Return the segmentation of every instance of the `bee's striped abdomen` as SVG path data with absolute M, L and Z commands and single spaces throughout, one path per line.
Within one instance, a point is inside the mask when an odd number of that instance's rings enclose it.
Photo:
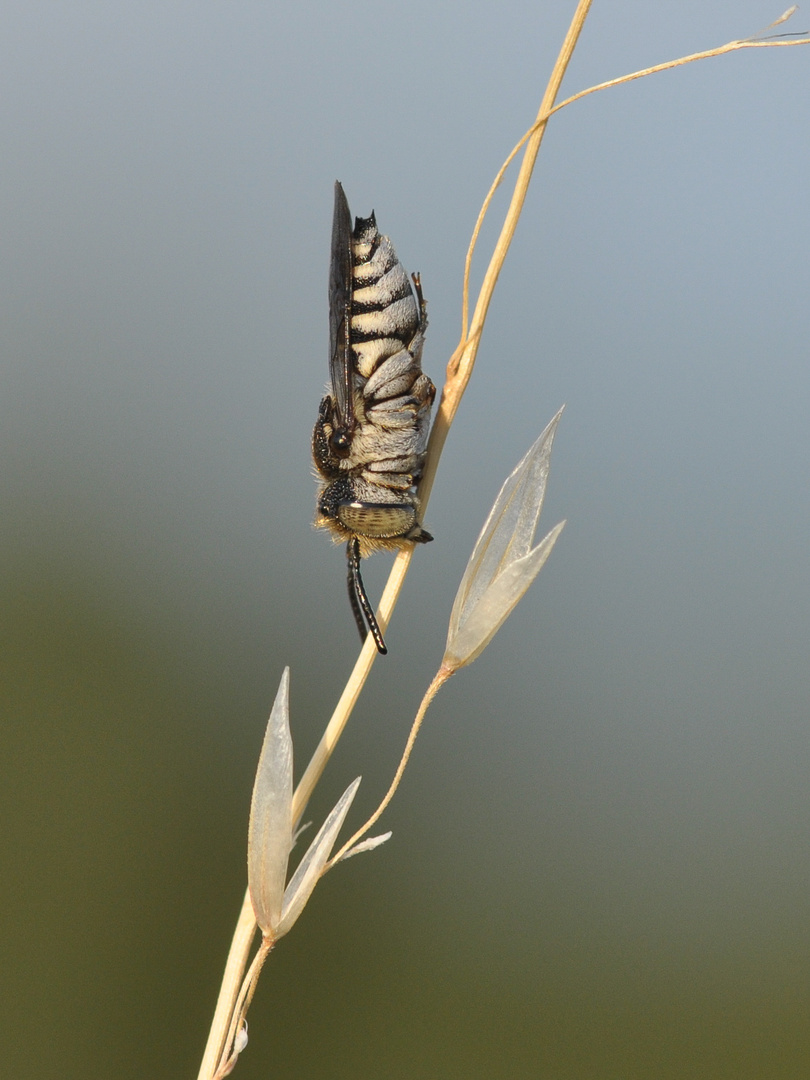
M 373 213 L 369 219 L 357 219 L 352 239 L 353 282 L 350 338 L 355 357 L 357 373 L 368 379 L 383 360 L 408 347 L 419 329 L 421 314 L 408 276 L 398 259 L 389 237 L 380 235 Z

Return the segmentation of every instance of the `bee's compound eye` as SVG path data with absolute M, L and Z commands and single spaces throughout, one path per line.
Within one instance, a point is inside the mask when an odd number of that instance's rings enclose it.
M 344 458 L 348 456 L 351 448 L 351 435 L 344 429 L 335 429 L 332 433 L 329 440 L 330 448 L 331 452 L 338 458 Z

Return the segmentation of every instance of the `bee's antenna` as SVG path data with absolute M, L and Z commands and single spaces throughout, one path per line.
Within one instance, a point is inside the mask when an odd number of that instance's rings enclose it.
M 366 622 L 375 642 L 378 652 L 383 655 L 387 654 L 387 648 L 372 607 L 367 596 L 360 572 L 360 562 L 359 543 L 356 537 L 347 543 L 348 573 L 348 590 L 351 605 L 362 641 L 365 642 L 366 634 Z M 365 623 L 363 618 L 365 614 Z

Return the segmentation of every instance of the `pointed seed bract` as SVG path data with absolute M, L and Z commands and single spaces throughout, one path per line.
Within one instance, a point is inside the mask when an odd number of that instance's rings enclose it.
M 275 937 L 281 914 L 288 861 L 292 843 L 292 794 L 293 754 L 289 723 L 289 667 L 284 671 L 268 722 L 258 766 L 252 795 L 248 839 L 248 883 L 256 921 L 264 934 Z
M 455 670 L 470 663 L 481 653 L 528 588 L 547 559 L 565 522 L 558 524 L 535 548 L 531 548 L 545 494 L 552 444 L 562 409 L 556 415 L 504 483 L 480 534 L 466 568 L 452 609 L 443 666 Z
M 320 876 L 329 857 L 336 838 L 350 807 L 360 783 L 359 776 L 346 790 L 327 818 L 302 859 L 285 892 L 280 920 L 274 936 L 279 938 L 288 932 L 299 916 L 307 902 Z

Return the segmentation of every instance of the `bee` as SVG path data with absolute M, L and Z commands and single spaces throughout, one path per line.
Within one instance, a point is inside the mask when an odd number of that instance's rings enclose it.
M 419 275 L 409 280 L 388 237 L 379 234 L 373 210 L 369 218 L 356 218 L 353 230 L 349 208 L 341 183 L 336 182 L 332 233 L 329 287 L 329 354 L 330 392 L 322 399 L 313 435 L 313 456 L 320 484 L 315 525 L 330 530 L 336 542 L 346 541 L 349 598 L 362 641 L 366 639 L 366 624 L 381 655 L 388 652 L 360 574 L 360 561 L 379 549 L 399 549 L 406 543 L 426 543 L 434 538 L 422 528 L 416 486 L 422 474 L 435 387 L 421 369 L 421 357 L 427 321 Z

